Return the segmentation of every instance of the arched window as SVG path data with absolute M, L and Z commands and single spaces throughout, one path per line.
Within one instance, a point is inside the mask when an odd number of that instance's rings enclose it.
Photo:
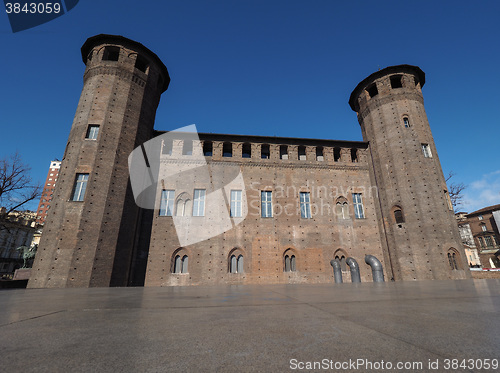
M 349 219 L 349 207 L 347 199 L 344 197 L 338 197 L 336 203 L 336 214 L 339 220 Z
M 176 255 L 174 261 L 174 266 L 173 273 L 179 274 L 182 273 L 188 273 L 188 258 L 187 254 L 182 257 L 182 259 L 180 255 Z
M 341 266 L 341 270 L 344 272 L 348 271 L 347 270 L 346 257 L 348 257 L 347 253 L 342 249 L 338 249 L 335 253 L 334 255 L 335 255 L 334 259 L 339 260 Z
M 407 116 L 404 116 L 403 119 L 403 123 L 405 128 L 409 128 L 411 127 L 409 119 Z
M 396 223 L 404 223 L 404 217 L 401 209 L 396 209 L 394 212 L 394 216 Z
M 230 259 L 230 273 L 237 273 L 237 259 L 235 255 L 232 255 Z
M 447 255 L 450 267 L 452 270 L 456 270 L 461 269 L 459 265 L 460 261 L 460 259 L 459 255 L 454 249 L 450 249 Z
M 229 257 L 229 272 L 232 273 L 244 273 L 244 256 L 241 249 L 239 248 L 235 248 L 230 252 Z
M 191 199 L 190 199 L 188 194 L 184 192 L 177 197 L 176 205 L 175 216 L 188 216 L 190 213 L 191 203 Z
M 188 273 L 188 255 L 189 253 L 185 249 L 181 247 L 174 252 L 172 256 L 171 268 L 171 272 L 175 274 L 183 274 Z
M 237 271 L 238 273 L 242 273 L 244 272 L 244 268 L 243 255 L 239 255 L 237 261 Z
M 399 225 L 405 222 L 405 220 L 404 213 L 402 207 L 396 205 L 395 207 L 394 205 L 391 211 L 392 211 L 393 218 L 395 223 Z
M 292 250 L 288 249 L 285 253 L 284 258 L 284 272 L 295 272 L 296 270 L 296 258 Z

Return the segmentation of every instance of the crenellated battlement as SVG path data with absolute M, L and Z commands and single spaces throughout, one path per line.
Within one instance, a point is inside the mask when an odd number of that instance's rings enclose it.
M 208 161 L 217 161 L 266 164 L 292 164 L 296 166 L 305 165 L 338 165 L 365 166 L 367 162 L 367 153 L 368 143 L 364 142 L 293 138 L 271 137 L 199 133 L 200 140 L 189 140 L 188 144 L 185 139 L 173 137 L 162 143 L 162 159 L 188 160 L 196 156 L 204 155 Z

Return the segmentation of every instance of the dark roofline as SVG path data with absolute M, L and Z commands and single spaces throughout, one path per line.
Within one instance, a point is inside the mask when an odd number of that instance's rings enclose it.
M 425 83 L 425 73 L 417 66 L 410 65 L 406 64 L 401 65 L 389 66 L 370 75 L 359 83 L 356 87 L 352 92 L 349 99 L 349 105 L 353 111 L 357 112 L 359 109 L 357 102 L 357 98 L 360 92 L 373 81 L 383 76 L 400 72 L 406 72 L 417 73 L 421 87 L 423 87 Z
M 303 138 L 282 137 L 270 136 L 247 135 L 235 134 L 200 133 L 198 133 L 200 139 L 215 141 L 226 141 L 249 142 L 265 143 L 284 144 L 291 144 L 295 145 L 308 144 L 318 145 L 351 147 L 364 148 L 368 148 L 368 142 L 360 141 L 337 140 L 325 139 Z M 155 130 L 155 137 L 170 131 L 161 131 Z
M 124 45 L 130 45 L 135 49 L 139 49 L 155 61 L 158 65 L 164 77 L 162 92 L 163 92 L 168 88 L 170 81 L 168 70 L 164 64 L 156 54 L 142 44 L 133 40 L 127 38 L 119 35 L 99 34 L 88 38 L 82 46 L 81 48 L 82 60 L 87 65 L 87 57 L 90 51 L 94 45 L 106 43 Z
M 471 216 L 476 215 L 487 212 L 492 211 L 500 210 L 500 204 L 495 205 L 489 206 L 473 212 L 472 212 L 466 216 L 468 217 Z

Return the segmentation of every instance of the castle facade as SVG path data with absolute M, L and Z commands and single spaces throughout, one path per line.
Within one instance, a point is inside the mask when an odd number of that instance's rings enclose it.
M 154 124 L 156 108 L 170 81 L 167 69 L 158 56 L 139 43 L 120 36 L 98 35 L 88 39 L 82 47 L 82 57 L 85 64 L 84 84 L 28 287 L 156 286 L 223 284 L 316 283 L 393 280 L 462 279 L 470 276 L 449 196 L 423 103 L 422 89 L 426 76 L 419 67 L 407 65 L 391 66 L 374 73 L 359 83 L 350 96 L 349 104 L 357 116 L 364 142 L 218 134 L 155 131 Z

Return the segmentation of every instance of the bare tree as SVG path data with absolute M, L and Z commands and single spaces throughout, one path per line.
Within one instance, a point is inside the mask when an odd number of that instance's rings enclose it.
M 33 184 L 30 174 L 31 168 L 27 165 L 23 163 L 19 154 L 15 153 L 14 155 L 0 159 L 0 208 L 2 208 L 0 219 L 0 229 L 5 228 L 5 224 L 2 224 L 11 212 L 23 210 L 23 207 L 29 202 L 38 199 L 41 195 L 42 187 L 39 183 Z
M 455 212 L 458 212 L 458 208 L 463 205 L 463 196 L 464 198 L 463 191 L 468 187 L 464 183 L 460 183 L 450 182 L 450 180 L 457 174 L 452 171 L 450 171 L 445 179 L 447 184 L 449 196 L 453 207 Z

